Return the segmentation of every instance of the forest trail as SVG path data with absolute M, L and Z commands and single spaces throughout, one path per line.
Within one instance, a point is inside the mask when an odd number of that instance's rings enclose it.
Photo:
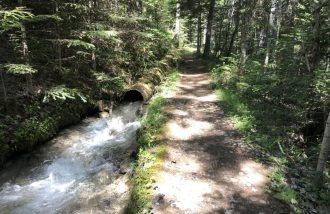
M 271 197 L 265 190 L 268 179 L 266 175 L 269 169 L 265 166 L 252 160 L 246 147 L 234 129 L 233 123 L 227 118 L 218 104 L 218 100 L 210 86 L 210 80 L 207 72 L 207 68 L 202 62 L 191 57 L 186 57 L 181 66 L 181 79 L 175 92 L 167 97 L 167 110 L 171 118 L 167 125 L 164 138 L 168 149 L 168 154 L 165 159 L 163 168 L 159 172 L 155 185 L 155 195 L 153 201 L 153 213 L 175 214 L 182 213 L 188 214 L 241 213 L 290 213 L 287 207 Z

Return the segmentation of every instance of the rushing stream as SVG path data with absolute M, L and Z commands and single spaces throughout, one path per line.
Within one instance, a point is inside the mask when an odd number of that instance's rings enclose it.
M 100 119 L 87 119 L 77 126 L 65 130 L 57 137 L 38 150 L 24 156 L 10 165 L 0 172 L 0 214 L 15 213 L 19 214 L 34 213 L 98 213 L 114 211 L 113 207 L 114 203 L 118 203 L 122 193 L 126 191 L 125 182 L 121 182 L 122 172 L 122 165 L 129 159 L 129 155 L 133 148 L 136 136 L 136 132 L 140 125 L 137 119 L 142 107 L 142 103 L 136 102 L 121 106 L 115 110 L 110 118 Z

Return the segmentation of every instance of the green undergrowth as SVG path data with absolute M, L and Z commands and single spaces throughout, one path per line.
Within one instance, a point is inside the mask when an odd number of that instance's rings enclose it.
M 180 76 L 178 69 L 174 68 L 172 72 L 167 75 L 163 84 L 159 86 L 156 86 L 156 91 L 164 93 L 172 91 L 176 86 L 176 84 Z
M 308 97 L 302 97 L 301 92 L 307 83 L 303 82 L 303 80 L 281 79 L 275 75 L 269 79 L 260 76 L 258 69 L 263 72 L 259 67 L 247 66 L 246 74 L 240 75 L 237 74 L 236 65 L 234 62 L 230 62 L 214 68 L 211 72 L 214 87 L 221 104 L 227 113 L 234 122 L 235 126 L 247 144 L 251 147 L 251 151 L 256 159 L 272 166 L 272 170 L 269 176 L 271 182 L 267 188 L 278 199 L 290 205 L 293 210 L 298 213 L 307 212 L 314 212 L 320 205 L 329 203 L 329 172 L 325 173 L 325 181 L 322 187 L 316 186 L 313 181 L 315 177 L 315 169 L 318 151 L 318 138 L 309 139 L 301 131 L 305 127 L 303 111 L 304 101 Z M 290 89 L 280 88 L 285 86 L 285 82 L 290 82 L 295 85 L 289 85 Z M 299 97 L 300 94 L 301 99 L 295 100 L 295 96 Z
M 147 114 L 141 120 L 142 126 L 138 134 L 138 157 L 134 167 L 133 186 L 131 194 L 131 199 L 127 211 L 128 214 L 149 213 L 152 207 L 152 198 L 154 184 L 157 177 L 157 172 L 162 166 L 167 153 L 166 150 L 166 144 L 162 140 L 163 129 L 169 118 L 168 114 L 166 112 L 166 99 L 160 94 L 152 99 L 147 108 Z M 167 76 L 166 80 L 158 89 L 161 93 L 165 93 L 170 90 L 173 90 L 179 77 L 178 70 L 174 70 Z
M 313 166 L 299 163 L 304 160 L 308 162 L 308 157 L 303 155 L 304 153 L 303 149 L 285 146 L 288 137 L 285 131 L 285 127 L 276 127 L 272 128 L 268 125 L 281 117 L 285 121 L 286 112 L 276 111 L 270 105 L 259 105 L 241 97 L 231 90 L 218 88 L 216 92 L 222 105 L 231 118 L 234 122 L 236 127 L 246 142 L 252 149 L 257 160 L 272 165 L 272 171 L 268 176 L 271 182 L 266 189 L 273 193 L 274 197 L 288 204 L 298 213 L 300 213 L 307 209 L 312 210 L 316 210 L 316 204 L 324 204 L 329 203 L 330 198 L 328 193 L 329 183 L 329 174 L 326 173 L 325 181 L 326 180 L 324 188 L 320 188 L 314 185 L 313 180 L 315 175 Z

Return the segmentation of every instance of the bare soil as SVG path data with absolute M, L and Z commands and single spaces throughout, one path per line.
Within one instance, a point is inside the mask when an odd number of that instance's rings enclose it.
M 181 79 L 174 93 L 167 97 L 168 112 L 172 118 L 167 124 L 164 139 L 168 148 L 168 153 L 163 167 L 160 171 L 154 187 L 156 193 L 153 202 L 153 213 L 162 214 L 183 213 L 187 214 L 242 213 L 255 213 L 259 214 L 278 213 L 290 213 L 289 208 L 273 198 L 265 190 L 268 181 L 267 174 L 270 168 L 253 160 L 251 153 L 235 130 L 234 125 L 226 115 L 219 105 L 219 101 L 210 86 L 210 79 L 207 72 L 207 67 L 200 61 L 188 56 L 181 65 Z

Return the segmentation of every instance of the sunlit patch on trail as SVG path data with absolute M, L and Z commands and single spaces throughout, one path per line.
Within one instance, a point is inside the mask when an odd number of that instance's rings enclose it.
M 186 179 L 181 176 L 175 176 L 170 172 L 160 174 L 162 175 L 162 180 L 166 180 L 166 184 L 167 183 L 172 185 L 169 187 L 165 185 L 160 187 L 158 191 L 163 193 L 169 198 L 175 197 L 180 200 L 175 201 L 175 205 L 182 210 L 191 209 L 195 210 L 201 208 L 201 200 L 205 194 L 211 194 L 212 190 L 211 186 L 206 182 L 200 180 L 196 180 Z
M 171 121 L 168 123 L 169 131 L 169 137 L 176 138 L 183 140 L 187 140 L 190 139 L 194 136 L 196 136 L 204 133 L 205 131 L 210 130 L 214 127 L 214 125 L 208 122 L 193 120 L 195 119 L 185 119 L 184 123 L 179 123 L 175 121 Z
M 246 161 L 241 164 L 241 170 L 239 174 L 239 178 L 241 182 L 242 183 L 246 185 L 260 186 L 264 186 L 268 181 L 266 176 L 265 175 L 265 169 L 262 165 L 252 161 Z
M 174 109 L 170 112 L 174 115 L 181 116 L 189 116 L 189 112 L 177 109 Z

